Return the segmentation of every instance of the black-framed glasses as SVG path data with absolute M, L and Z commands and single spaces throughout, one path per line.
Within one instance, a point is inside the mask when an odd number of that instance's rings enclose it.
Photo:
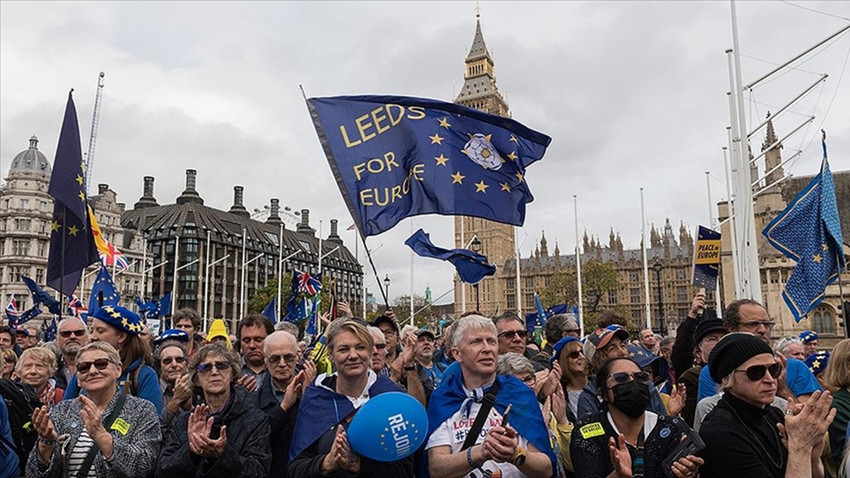
M 632 380 L 638 383 L 643 384 L 647 383 L 649 379 L 649 373 L 641 371 L 639 372 L 616 372 L 609 375 L 609 378 L 612 378 L 617 384 L 621 384 L 626 383 Z
M 86 332 L 85 329 L 78 329 L 80 330 L 63 331 L 59 332 L 59 335 L 63 338 L 69 338 L 72 334 L 77 337 L 81 337 L 85 335 Z
M 393 329 L 381 329 L 382 333 L 386 336 L 395 336 L 396 334 L 395 330 Z
M 267 359 L 270 364 L 278 364 L 282 359 L 285 363 L 290 364 L 294 363 L 298 357 L 293 354 L 287 354 L 285 355 L 270 355 Z
M 214 362 L 206 363 L 202 363 L 197 366 L 197 372 L 201 374 L 206 374 L 212 371 L 213 367 L 217 370 L 221 372 L 229 369 L 230 367 L 229 363 L 224 361 L 216 361 Z
M 518 336 L 522 339 L 526 338 L 528 334 L 526 330 L 508 330 L 498 334 L 498 337 L 502 338 L 506 338 L 510 340 L 514 340 L 514 337 Z
M 186 358 L 182 356 L 176 356 L 174 357 L 170 357 L 162 358 L 161 361 L 162 365 L 169 365 L 174 362 L 181 364 L 186 362 Z
M 776 379 L 781 375 L 782 369 L 782 365 L 779 363 L 774 363 L 770 365 L 753 365 L 744 370 L 733 370 L 736 372 L 741 373 L 745 373 L 750 381 L 757 381 L 762 380 L 765 376 L 769 372 L 772 378 Z
M 763 320 L 761 321 L 755 321 L 741 322 L 739 325 L 744 328 L 749 329 L 756 329 L 761 326 L 763 326 L 767 329 L 774 327 L 776 322 L 771 320 Z
M 105 358 L 101 358 L 92 361 L 77 362 L 76 366 L 77 373 L 86 374 L 91 370 L 92 364 L 98 370 L 102 371 L 106 369 L 110 363 L 114 363 L 109 359 Z
M 536 384 L 537 380 L 535 374 L 531 374 L 527 376 L 523 378 L 522 377 L 522 382 L 526 384 L 526 385 L 533 386 Z

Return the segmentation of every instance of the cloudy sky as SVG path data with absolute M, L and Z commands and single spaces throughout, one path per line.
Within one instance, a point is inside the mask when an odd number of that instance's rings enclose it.
M 355 94 L 395 94 L 453 100 L 463 83 L 464 61 L 475 30 L 475 2 L 256 2 L 4 2 L 0 2 L 0 164 L 4 176 L 14 155 L 27 147 L 31 134 L 40 137 L 40 148 L 52 161 L 68 89 L 74 88 L 85 149 L 87 145 L 98 72 L 106 72 L 93 183 L 108 183 L 129 206 L 142 195 L 143 175 L 156 176 L 155 195 L 161 204 L 173 202 L 184 188 L 184 170 L 198 169 L 198 189 L 208 205 L 226 209 L 232 204 L 233 185 L 244 185 L 246 207 L 261 208 L 273 196 L 295 209 L 310 208 L 313 227 L 338 217 L 342 230 L 352 222 L 322 152 L 299 89 L 302 84 L 308 96 Z M 498 85 L 517 120 L 554 138 L 545 158 L 531 167 L 526 177 L 535 197 L 519 235 L 525 258 L 532 252 L 544 229 L 551 248 L 557 240 L 563 252 L 575 248 L 573 194 L 579 197 L 578 227 L 606 240 L 610 227 L 621 234 L 627 248 L 637 248 L 640 240 L 640 188 L 644 187 L 647 221 L 660 226 L 668 216 L 676 228 L 681 220 L 690 230 L 709 221 L 705 171 L 710 171 L 712 202 L 727 197 L 721 149 L 726 143 L 728 74 L 725 50 L 732 47 L 729 2 L 629 2 L 481 2 L 481 20 L 486 43 L 495 60 Z M 792 99 L 825 72 L 830 77 L 775 122 L 781 138 L 812 114 L 816 120 L 783 143 L 785 158 L 800 149 L 804 153 L 785 170 L 795 175 L 814 174 L 820 163 L 819 129 L 827 129 L 833 170 L 850 168 L 850 34 L 844 34 L 788 70 L 755 88 L 745 101 L 748 128 Z M 758 1 L 737 4 L 744 82 L 748 83 L 850 23 L 849 2 Z M 391 231 L 369 239 L 381 278 L 391 276 L 391 297 L 409 291 L 408 220 Z M 428 285 L 436 298 L 451 288 L 452 266 L 416 258 L 413 287 L 420 295 Z M 452 219 L 445 217 L 413 218 L 413 228 L 425 228 L 437 245 L 452 246 Z M 765 136 L 758 132 L 753 146 L 758 149 Z M 353 249 L 353 232 L 342 236 Z M 370 270 L 368 289 L 377 287 Z

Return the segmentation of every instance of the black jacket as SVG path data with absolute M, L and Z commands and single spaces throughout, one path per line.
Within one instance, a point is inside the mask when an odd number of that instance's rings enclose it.
M 252 478 L 269 476 L 272 457 L 269 438 L 270 430 L 269 421 L 265 413 L 254 406 L 247 391 L 241 387 L 231 387 L 232 400 L 216 419 L 215 425 L 226 426 L 227 443 L 223 453 L 218 459 L 205 459 L 190 452 L 188 441 L 188 422 L 191 411 L 181 413 L 174 422 L 172 429 L 161 454 L 158 469 L 157 476 L 178 478 L 191 477 Z
M 693 366 L 694 358 L 693 351 L 696 344 L 694 342 L 694 333 L 701 317 L 693 318 L 685 317 L 677 329 L 676 337 L 671 354 L 671 361 L 677 380 L 682 374 Z
M 296 400 L 291 408 L 284 412 L 274 394 L 274 390 L 270 375 L 266 375 L 257 392 L 251 395 L 255 406 L 265 412 L 268 417 L 271 430 L 271 436 L 272 464 L 271 468 L 274 472 L 274 476 L 278 478 L 287 478 L 287 462 L 298 411 L 300 404 L 300 398 Z

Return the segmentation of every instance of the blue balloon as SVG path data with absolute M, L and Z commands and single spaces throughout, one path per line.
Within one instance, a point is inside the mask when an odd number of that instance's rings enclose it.
M 374 397 L 361 407 L 352 420 L 347 432 L 349 444 L 355 452 L 377 461 L 388 462 L 403 459 L 415 452 L 424 442 L 429 427 L 426 410 L 419 401 L 409 395 L 399 392 L 389 392 Z

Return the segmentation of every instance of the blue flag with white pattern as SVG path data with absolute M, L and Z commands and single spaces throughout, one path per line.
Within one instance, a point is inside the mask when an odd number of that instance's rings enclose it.
M 487 114 L 461 105 L 429 99 L 391 96 L 344 96 L 308 99 L 307 103 L 319 138 L 343 197 L 363 237 L 379 234 L 391 228 L 406 217 L 428 214 L 472 216 L 519 226 L 524 223 L 526 205 L 533 197 L 525 179 L 526 167 L 543 157 L 551 138 L 511 119 Z
M 100 307 L 105 306 L 115 306 L 119 304 L 120 300 L 120 295 L 107 268 L 102 266 L 93 284 L 89 301 L 88 310 L 91 315 Z M 102 294 L 102 303 L 100 302 Z
M 823 158 L 820 172 L 774 220 L 764 229 L 763 234 L 772 245 L 785 255 L 797 262 L 796 266 L 784 288 L 782 296 L 798 323 L 803 318 L 823 300 L 826 287 L 836 279 L 845 266 L 842 250 L 843 239 L 836 201 L 834 183 L 827 159 L 825 133 L 823 139 Z

